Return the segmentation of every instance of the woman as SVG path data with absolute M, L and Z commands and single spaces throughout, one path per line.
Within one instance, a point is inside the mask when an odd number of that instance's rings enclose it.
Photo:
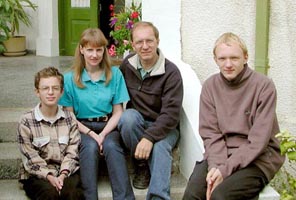
M 112 189 L 116 183 L 116 189 L 112 190 L 113 194 L 113 199 L 134 199 L 134 195 L 131 187 L 130 187 L 124 152 L 121 146 L 120 136 L 116 127 L 123 110 L 123 103 L 129 100 L 127 89 L 121 71 L 116 67 L 111 67 L 107 49 L 107 41 L 100 29 L 94 28 L 88 28 L 82 34 L 75 53 L 75 61 L 72 67 L 72 71 L 65 74 L 65 91 L 59 103 L 74 113 L 78 121 L 78 125 L 81 136 L 80 161 L 80 168 L 81 178 L 86 200 L 94 200 L 98 199 L 97 190 L 97 181 L 98 173 L 99 155 L 102 154 L 105 156 Z M 121 179 L 124 175 L 125 179 Z

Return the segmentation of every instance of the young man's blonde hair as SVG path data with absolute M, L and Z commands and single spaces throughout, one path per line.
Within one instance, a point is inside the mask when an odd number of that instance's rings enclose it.
M 233 33 L 229 32 L 222 34 L 216 41 L 213 50 L 213 55 L 216 56 L 216 52 L 215 52 L 218 45 L 223 44 L 225 44 L 229 46 L 232 44 L 230 43 L 237 43 L 243 51 L 243 52 L 245 56 L 249 54 L 248 53 L 247 47 L 245 43 L 240 37 Z

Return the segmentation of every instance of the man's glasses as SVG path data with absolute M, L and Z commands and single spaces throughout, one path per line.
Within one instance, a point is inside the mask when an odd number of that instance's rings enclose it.
M 51 86 L 53 87 L 47 86 L 42 86 L 38 88 L 41 92 L 49 92 L 51 88 L 51 91 L 56 92 L 60 92 L 61 90 L 61 86 Z

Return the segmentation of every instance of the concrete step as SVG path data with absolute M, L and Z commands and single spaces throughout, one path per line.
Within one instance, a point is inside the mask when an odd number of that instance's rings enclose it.
M 0 143 L 0 153 L 1 151 L 0 158 L 0 179 L 14 179 L 18 178 L 18 172 L 19 164 L 21 163 L 20 154 L 16 143 L 11 143 L 5 142 L 7 143 Z M 0 198 L 1 200 L 1 195 Z
M 25 194 L 24 190 L 21 189 L 19 184 L 17 180 L 10 179 L 10 180 L 4 179 L 6 180 L 0 180 L 0 199 L 3 200 L 26 200 L 28 199 Z M 178 200 L 182 198 L 186 185 L 186 179 L 182 176 L 180 174 L 175 176 L 172 176 L 171 185 L 171 199 L 174 200 Z M 109 180 L 107 176 L 103 176 L 99 178 L 98 187 L 98 195 L 100 200 L 112 200 L 112 193 Z M 143 190 L 139 190 L 134 188 L 134 192 L 137 200 L 144 200 L 146 196 L 147 190 L 147 189 Z
M 14 142 L 16 141 L 16 137 L 17 123 L 19 120 L 21 115 L 25 112 L 31 109 L 32 108 L 0 108 L 0 141 L 1 143 L 6 142 Z

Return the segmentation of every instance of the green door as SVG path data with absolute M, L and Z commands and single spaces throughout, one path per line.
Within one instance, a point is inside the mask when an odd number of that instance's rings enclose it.
M 98 7 L 98 0 L 59 0 L 59 39 L 60 55 L 74 55 L 75 49 L 77 45 L 81 35 L 82 31 L 89 27 L 98 27 L 99 10 Z

